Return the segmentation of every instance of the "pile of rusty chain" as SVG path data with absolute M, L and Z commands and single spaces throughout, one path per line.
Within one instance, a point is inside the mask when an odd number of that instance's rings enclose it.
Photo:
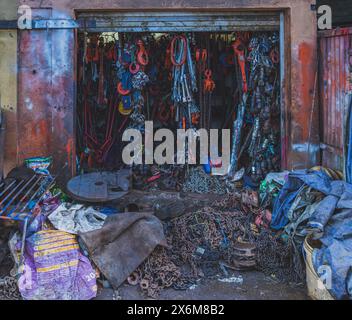
M 185 192 L 204 193 L 225 194 L 227 193 L 226 184 L 224 180 L 222 180 L 218 177 L 209 175 L 210 174 L 205 173 L 202 167 L 193 167 L 189 169 L 189 173 L 183 185 L 183 191 Z
M 237 221 L 241 227 L 245 226 L 244 233 L 244 239 L 248 241 L 253 242 L 256 246 L 256 250 L 257 268 L 261 271 L 268 275 L 275 275 L 278 280 L 282 282 L 287 282 L 299 284 L 305 281 L 305 267 L 300 259 L 300 255 L 294 247 L 292 241 L 288 239 L 285 243 L 281 237 L 281 233 L 276 234 L 265 228 L 261 228 L 261 230 L 255 230 L 256 228 L 251 221 L 251 216 L 259 214 L 263 207 L 257 208 L 250 205 L 244 205 L 241 203 L 240 207 L 243 212 L 248 213 Z M 239 194 L 229 195 L 220 203 L 228 208 L 232 208 L 238 204 L 240 195 Z
M 278 280 L 288 282 L 301 283 L 304 273 L 303 266 L 296 261 L 290 243 L 284 243 L 279 235 L 275 235 L 269 230 L 264 228 L 260 229 L 256 228 L 253 219 L 259 209 L 242 203 L 239 194 L 232 194 L 224 197 L 224 199 L 213 203 L 212 207 L 205 207 L 195 212 L 191 212 L 165 223 L 164 226 L 168 244 L 168 248 L 158 247 L 136 271 L 135 276 L 142 289 L 148 296 L 156 298 L 163 288 L 187 289 L 199 279 L 205 277 L 209 278 L 221 272 L 220 260 L 231 266 L 235 259 L 236 253 L 234 249 L 236 241 L 243 241 L 255 245 L 257 268 L 268 275 L 275 275 Z
M 129 283 L 134 284 L 139 284 L 142 291 L 146 293 L 148 297 L 156 298 L 159 294 L 161 289 L 168 288 L 179 281 L 181 277 L 181 272 L 179 267 L 174 264 L 167 253 L 165 248 L 161 247 L 157 247 L 154 251 L 142 265 L 135 271 L 134 276 L 134 283 L 131 283 L 131 280 L 128 280 Z
M 274 275 L 279 281 L 299 284 L 304 282 L 305 276 L 305 270 L 302 262 L 297 259 L 298 255 L 294 251 L 291 241 L 284 242 L 280 239 L 280 235 L 274 235 L 268 230 L 263 229 L 256 239 L 257 251 L 257 261 L 259 269 L 267 275 Z
M 239 223 L 239 219 L 243 219 L 243 213 L 235 210 L 224 212 L 208 207 L 206 207 L 201 210 L 184 215 L 169 222 L 166 228 L 166 232 L 169 248 L 158 247 L 136 271 L 133 276 L 135 284 L 139 283 L 142 290 L 149 296 L 154 298 L 157 297 L 161 289 L 171 287 L 175 289 L 186 289 L 196 282 L 196 280 L 205 276 L 212 276 L 219 272 L 219 260 L 224 257 L 231 258 L 229 251 L 232 245 L 226 246 L 229 241 L 233 241 L 235 236 L 247 232 Z M 198 250 L 204 251 L 199 255 Z
M 0 300 L 18 300 L 22 299 L 19 290 L 18 291 L 17 280 L 13 277 L 9 276 L 5 276 L 7 277 L 0 279 Z

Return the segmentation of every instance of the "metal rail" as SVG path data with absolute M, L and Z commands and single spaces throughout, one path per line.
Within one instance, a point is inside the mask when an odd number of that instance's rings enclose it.
M 15 180 L 9 183 L 8 185 L 4 184 L 0 187 L 0 219 L 15 220 L 19 220 L 23 221 L 30 217 L 32 213 L 29 208 L 34 206 L 41 200 L 44 193 L 53 185 L 52 182 L 56 180 L 42 175 L 33 175 L 32 177 L 24 179 Z

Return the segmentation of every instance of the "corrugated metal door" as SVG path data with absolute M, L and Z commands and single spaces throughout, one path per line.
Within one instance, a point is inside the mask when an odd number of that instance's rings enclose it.
M 94 13 L 80 13 L 78 16 L 80 26 L 90 32 L 99 32 L 103 31 L 120 32 L 176 32 L 180 31 L 184 32 L 199 31 L 209 32 L 236 31 L 252 31 L 257 30 L 262 31 L 279 30 L 280 26 L 280 12 L 194 12 L 162 11 L 158 12 L 144 11 L 142 12 L 134 11 L 132 12 L 116 12 Z
M 350 64 L 352 53 L 352 28 L 344 28 L 335 30 L 325 31 L 319 34 L 319 65 L 320 101 L 321 133 L 322 165 L 334 169 L 343 170 L 344 166 L 344 161 L 343 157 L 344 151 L 344 139 L 343 141 L 344 131 L 345 114 L 348 104 L 348 99 L 352 89 L 351 84 Z

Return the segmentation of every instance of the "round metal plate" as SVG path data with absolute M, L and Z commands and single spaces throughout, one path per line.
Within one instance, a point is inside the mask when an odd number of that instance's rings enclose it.
M 73 178 L 67 183 L 67 188 L 71 196 L 76 200 L 88 202 L 106 202 L 118 199 L 127 194 L 129 187 L 130 170 L 123 169 L 116 172 L 96 172 L 85 174 Z

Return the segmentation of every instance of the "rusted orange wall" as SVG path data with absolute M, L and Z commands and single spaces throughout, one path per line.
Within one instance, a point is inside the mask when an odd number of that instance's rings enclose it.
M 317 68 L 317 35 L 316 12 L 311 11 L 311 0 L 234 0 L 230 1 L 212 0 L 173 0 L 169 1 L 153 0 L 141 0 L 137 1 L 123 0 L 58 0 L 52 1 L 40 0 L 22 1 L 23 4 L 28 4 L 33 8 L 50 8 L 43 10 L 53 18 L 74 18 L 77 10 L 163 10 L 172 9 L 197 11 L 202 10 L 285 10 L 286 42 L 287 62 L 286 60 L 285 99 L 287 107 L 285 111 L 287 136 L 283 140 L 283 144 L 287 149 L 287 168 L 300 168 L 319 163 L 318 117 L 314 116 L 313 101 L 315 94 L 314 86 Z M 72 162 L 71 154 L 74 154 L 73 138 L 74 134 L 74 102 L 75 98 L 74 67 L 74 30 L 63 31 L 21 31 L 20 41 L 19 102 L 18 110 L 20 117 L 20 133 L 21 139 L 19 147 L 21 159 L 33 155 L 53 153 L 57 166 L 61 166 L 64 162 Z M 47 60 L 49 52 L 55 63 Z M 35 59 L 36 65 L 29 61 L 31 57 Z
M 73 168 L 72 161 L 73 155 L 74 115 L 75 93 L 75 52 L 74 48 L 75 44 L 74 29 L 53 29 L 51 30 L 28 30 L 20 31 L 19 35 L 18 104 L 18 132 L 19 138 L 18 142 L 19 158 L 21 162 L 28 157 L 53 155 L 54 165 L 53 171 L 59 171 L 67 162 L 69 170 L 64 171 L 68 177 L 72 172 Z M 56 11 L 50 8 L 36 9 L 32 7 L 33 19 L 49 19 L 54 17 Z

